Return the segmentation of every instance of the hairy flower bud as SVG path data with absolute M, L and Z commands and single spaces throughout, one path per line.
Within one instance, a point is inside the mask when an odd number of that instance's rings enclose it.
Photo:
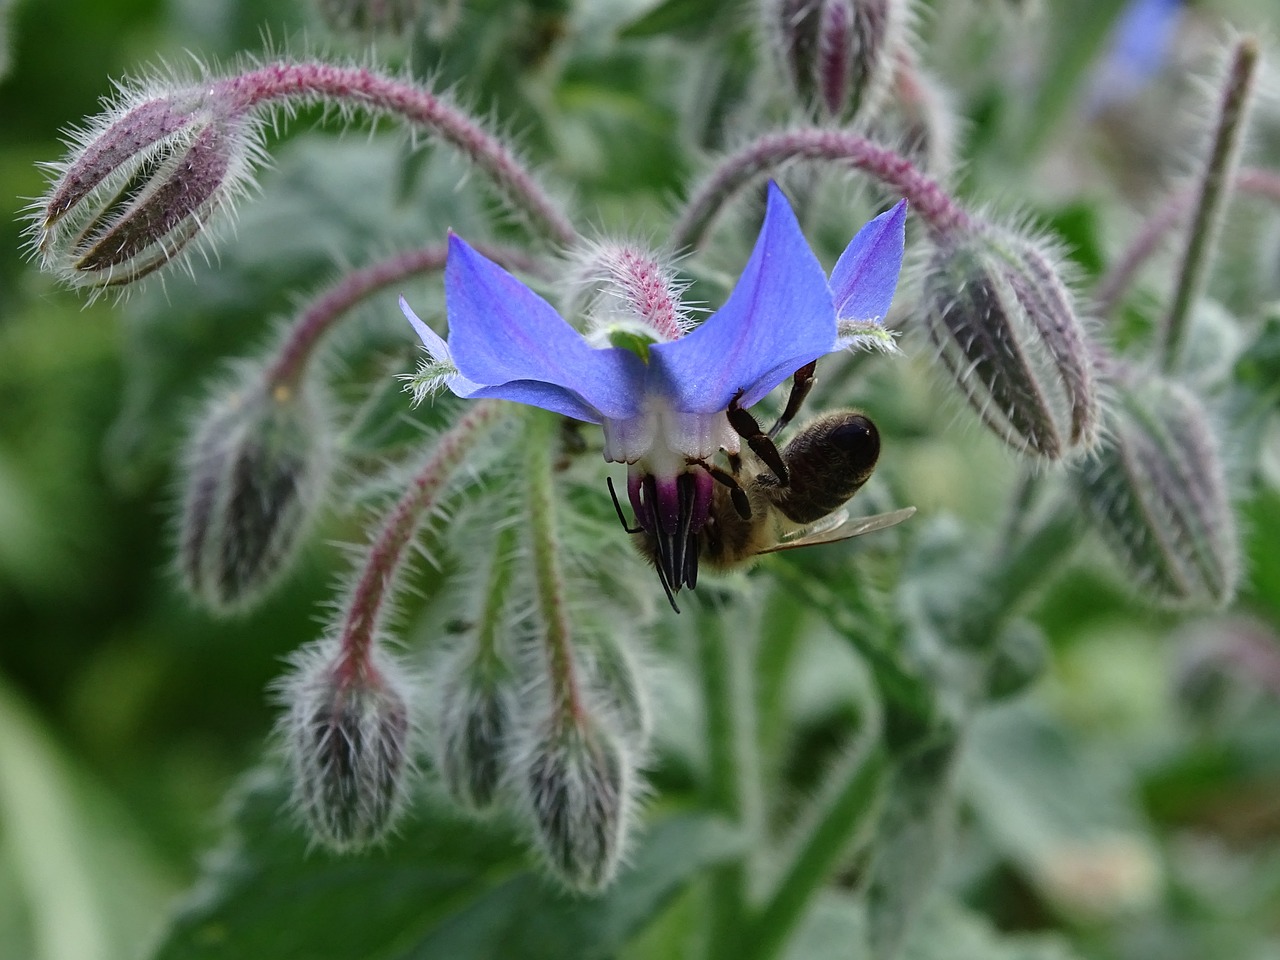
M 492 657 L 476 656 L 469 649 L 466 655 L 444 665 L 439 691 L 439 707 L 436 750 L 438 768 L 445 787 L 459 804 L 478 811 L 491 807 L 507 769 L 511 733 L 518 693 L 514 676 L 502 662 Z
M 96 289 L 125 285 L 146 276 L 172 259 L 208 226 L 214 214 L 245 189 L 257 140 L 255 122 L 214 102 L 204 87 L 151 92 L 123 90 L 119 102 L 75 136 L 71 158 L 51 167 L 57 176 L 45 198 L 32 208 L 30 234 L 43 266 L 71 286 Z
M 1225 472 L 1214 429 L 1204 412 L 1203 402 L 1183 386 L 1158 376 L 1124 371 L 1116 386 L 1114 411 L 1108 425 L 1108 440 L 1095 456 L 1077 465 L 1071 477 L 1084 510 L 1124 569 L 1144 590 L 1145 598 L 1180 606 L 1219 606 L 1233 597 L 1239 575 L 1237 530 L 1227 493 Z
M 230 612 L 252 605 L 286 572 L 322 497 L 327 481 L 330 457 L 325 417 L 310 391 L 278 385 L 272 388 L 259 377 L 249 376 L 240 387 L 214 397 L 190 439 L 185 457 L 185 480 L 179 536 L 179 571 L 186 590 L 213 611 Z
M 1054 461 L 1092 447 L 1097 437 L 1100 410 L 1094 358 L 1071 295 L 1054 264 L 1056 258 L 1042 246 L 1015 234 L 988 227 L 950 237 L 938 246 L 929 264 L 924 293 L 928 333 L 940 350 L 940 358 L 985 423 L 1008 444 L 1024 453 Z
M 293 778 L 293 802 L 318 841 L 338 852 L 356 851 L 376 842 L 386 834 L 405 805 L 407 775 L 411 768 L 408 684 L 397 664 L 376 645 L 363 656 L 349 656 L 334 643 L 321 641 L 295 656 L 293 673 L 279 684 L 279 697 L 286 711 L 279 724 Z
M 351 33 L 363 37 L 384 35 L 397 36 L 407 34 L 423 15 L 425 4 L 420 0 L 315 0 L 315 7 L 326 24 L 333 30 L 340 33 Z
M 768 26 L 786 74 L 798 100 L 820 118 L 847 120 L 875 109 L 892 77 L 896 55 L 903 38 L 906 16 L 905 4 L 897 0 L 773 0 L 766 5 Z
M 951 102 L 949 88 L 914 60 L 904 47 L 895 69 L 889 95 L 889 102 L 870 128 L 871 139 L 897 145 L 897 150 L 920 169 L 936 178 L 945 178 L 954 168 L 958 135 L 955 109 Z
M 627 645 L 615 635 L 595 631 L 582 642 L 584 673 L 587 687 L 594 702 L 618 733 L 642 751 L 647 745 L 652 725 L 647 692 L 640 678 L 639 670 Z
M 622 744 L 590 715 L 582 714 L 565 721 L 555 720 L 545 726 L 526 750 L 522 781 L 538 847 L 552 872 L 570 888 L 586 892 L 598 891 L 608 884 L 616 873 L 628 829 L 634 789 L 634 762 Z

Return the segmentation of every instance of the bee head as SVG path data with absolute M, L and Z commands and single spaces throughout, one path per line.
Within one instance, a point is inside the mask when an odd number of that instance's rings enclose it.
M 827 442 L 842 453 L 852 472 L 856 474 L 869 473 L 877 462 L 880 449 L 880 439 L 878 431 L 873 422 L 862 414 L 846 411 L 831 415 L 834 421 L 827 436 Z

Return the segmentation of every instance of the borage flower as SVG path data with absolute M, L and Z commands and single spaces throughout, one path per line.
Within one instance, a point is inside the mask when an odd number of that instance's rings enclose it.
M 528 404 L 604 427 L 606 460 L 628 464 L 628 495 L 639 525 L 656 539 L 660 577 L 670 594 L 697 583 L 698 536 L 707 520 L 715 481 L 734 483 L 729 474 L 708 462 L 720 449 L 735 455 L 741 443 L 726 414 L 730 407 L 750 408 L 794 372 L 845 346 L 893 348 L 892 335 L 882 327 L 896 287 L 904 245 L 905 201 L 868 223 L 851 241 L 828 280 L 778 186 L 770 182 L 765 220 L 749 261 L 724 306 L 691 331 L 647 327 L 639 339 L 632 324 L 619 329 L 610 346 L 594 347 L 536 293 L 452 234 L 444 283 L 449 331 L 447 343 L 422 322 L 402 299 L 401 306 L 432 358 L 413 381 L 419 397 L 444 385 L 462 398 L 499 398 Z

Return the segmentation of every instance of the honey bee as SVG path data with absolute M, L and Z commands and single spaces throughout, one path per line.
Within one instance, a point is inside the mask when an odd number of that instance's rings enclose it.
M 630 534 L 639 553 L 655 567 L 673 609 L 679 612 L 674 596 L 683 587 L 695 588 L 700 561 L 719 571 L 751 565 L 760 555 L 839 541 L 894 526 L 915 514 L 915 507 L 854 519 L 843 506 L 870 478 L 880 453 L 880 436 L 872 420 L 857 410 L 840 410 L 820 415 L 801 428 L 780 452 L 772 440 L 794 416 L 812 384 L 812 365 L 799 371 L 785 412 L 766 434 L 752 415 L 733 403 L 728 410 L 729 420 L 751 451 L 729 456 L 730 471 L 700 462 L 716 481 L 704 524 L 693 532 L 686 523 L 675 533 L 628 524 L 610 482 L 609 486 L 620 521 Z M 692 497 L 693 481 L 689 480 L 683 502 Z
M 868 481 L 879 455 L 879 433 L 871 420 L 857 411 L 843 410 L 822 415 L 802 428 L 780 454 L 788 473 L 785 484 L 758 457 L 750 457 L 737 468 L 737 479 L 750 508 L 746 516 L 738 509 L 732 488 L 722 484 L 716 487 L 707 522 L 701 533 L 700 559 L 716 569 L 727 570 L 749 564 L 760 555 L 851 538 L 895 525 L 915 513 L 915 507 L 854 519 L 843 506 Z M 648 544 L 639 544 L 644 555 L 649 555 Z M 634 534 L 639 541 L 645 533 Z

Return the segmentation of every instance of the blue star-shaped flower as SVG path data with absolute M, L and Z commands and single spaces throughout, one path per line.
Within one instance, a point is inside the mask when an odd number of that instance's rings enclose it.
M 896 287 L 904 246 L 905 201 L 868 223 L 850 242 L 829 279 L 809 247 L 781 190 L 770 182 L 765 219 L 751 257 L 726 303 L 703 323 L 677 339 L 664 340 L 656 331 L 646 350 L 593 346 L 541 297 L 453 234 L 444 279 L 449 332 L 447 343 L 422 322 L 402 299 L 401 306 L 432 359 L 437 382 L 463 398 L 500 398 L 532 405 L 604 427 L 606 460 L 629 464 L 628 492 L 639 523 L 657 539 L 671 590 L 696 581 L 697 549 L 686 549 L 706 522 L 714 482 L 708 460 L 720 450 L 737 453 L 740 439 L 725 414 L 732 403 L 748 409 L 800 368 L 842 347 L 893 343 L 883 326 Z

